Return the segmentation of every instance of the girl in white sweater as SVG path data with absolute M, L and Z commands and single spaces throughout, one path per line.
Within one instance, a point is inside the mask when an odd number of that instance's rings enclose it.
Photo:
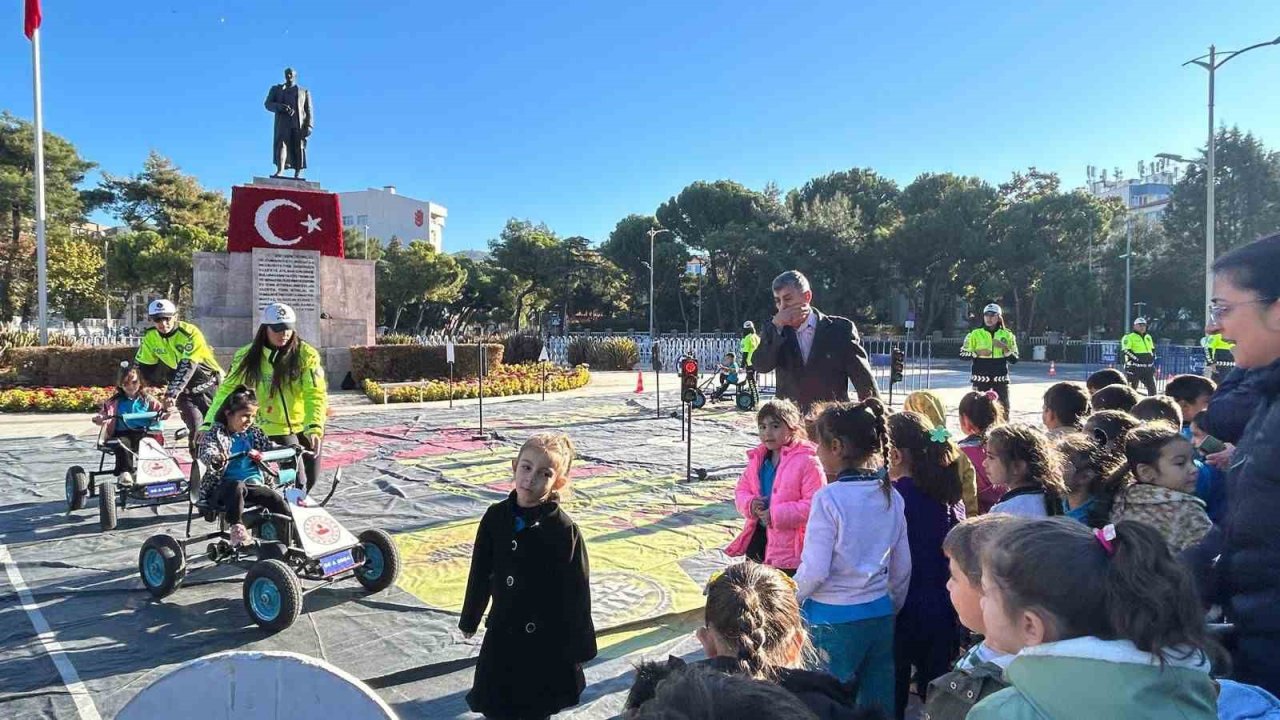
M 856 678 L 858 705 L 878 706 L 884 713 L 894 712 L 894 617 L 906 598 L 912 568 L 902 498 L 891 485 L 883 468 L 890 448 L 884 406 L 874 397 L 859 404 L 844 403 L 829 405 L 815 421 L 817 454 L 828 475 L 836 479 L 814 495 L 806 531 L 806 539 L 796 577 L 797 593 L 814 645 L 822 652 L 828 672 L 844 682 Z

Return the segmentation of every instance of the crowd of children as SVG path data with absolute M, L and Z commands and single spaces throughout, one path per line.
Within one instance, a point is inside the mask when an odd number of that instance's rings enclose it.
M 933 393 L 915 394 L 894 414 L 878 400 L 818 405 L 806 416 L 785 399 L 766 402 L 756 414 L 760 445 L 750 450 L 734 496 L 744 526 L 725 551 L 737 561 L 708 582 L 704 623 L 696 635 L 708 659 L 690 664 L 678 658 L 640 663 L 624 714 L 628 717 L 667 717 L 660 708 L 690 694 L 721 707 L 778 707 L 776 717 L 903 718 L 914 690 L 928 718 L 1137 717 L 1245 717 L 1230 710 L 1246 703 L 1280 715 L 1280 703 L 1263 690 L 1214 678 L 1228 669 L 1224 652 L 1207 630 L 1205 609 L 1178 554 L 1208 533 L 1224 492 L 1223 476 L 1200 456 L 1213 442 L 1194 423 L 1213 391 L 1212 381 L 1188 376 L 1169 381 L 1169 395 L 1097 410 L 1111 383 L 1094 390 L 1059 382 L 1044 395 L 1043 427 L 1005 421 L 997 392 L 968 392 L 959 406 L 960 443 L 947 428 L 945 407 Z M 469 637 L 492 601 L 470 706 L 489 717 L 542 718 L 576 703 L 583 688 L 581 665 L 595 656 L 585 542 L 557 501 L 567 489 L 573 446 L 564 435 L 538 435 L 525 444 L 514 462 L 514 492 L 487 512 L 479 525 L 460 628 Z

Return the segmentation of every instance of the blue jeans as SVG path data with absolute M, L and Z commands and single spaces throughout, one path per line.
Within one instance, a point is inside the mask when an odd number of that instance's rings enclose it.
M 843 682 L 857 678 L 857 705 L 862 706 L 877 706 L 884 712 L 891 715 L 894 710 L 895 669 L 894 654 L 894 616 L 886 616 L 832 625 L 820 624 L 809 626 L 811 640 L 822 656 L 824 670 Z

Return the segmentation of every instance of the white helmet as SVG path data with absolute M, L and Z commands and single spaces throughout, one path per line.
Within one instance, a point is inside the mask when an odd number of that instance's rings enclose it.
M 752 321 L 748 320 L 743 323 L 743 329 L 750 329 L 754 330 L 755 327 Z
M 148 305 L 147 315 L 152 318 L 159 317 L 174 317 L 177 313 L 177 309 L 173 302 L 166 299 L 156 299 Z
M 282 303 L 269 303 L 261 310 L 260 325 L 271 325 L 282 324 L 292 326 L 297 322 L 297 317 L 295 312 L 289 305 Z
M 1136 325 L 1142 324 L 1143 326 L 1148 324 L 1146 317 L 1139 317 L 1133 320 L 1133 324 Z
M 1002 309 L 998 304 L 994 303 L 990 303 L 983 309 L 983 314 L 995 314 L 999 315 L 1002 314 Z

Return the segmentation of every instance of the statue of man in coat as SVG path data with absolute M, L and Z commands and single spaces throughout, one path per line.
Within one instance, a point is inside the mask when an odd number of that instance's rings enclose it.
M 277 172 L 271 177 L 282 178 L 285 168 L 294 169 L 294 178 L 299 178 L 306 167 L 306 144 L 312 131 L 313 113 L 311 98 L 309 91 L 296 84 L 296 73 L 291 67 L 284 70 L 284 83 L 272 86 L 264 103 L 266 110 L 273 113 L 275 117 L 274 127 L 273 156 Z

